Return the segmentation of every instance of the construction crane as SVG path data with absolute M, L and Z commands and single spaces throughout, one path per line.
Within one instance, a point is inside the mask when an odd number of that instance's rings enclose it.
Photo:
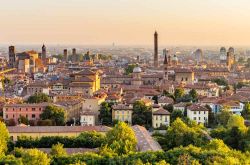
M 0 72 L 0 83 L 2 83 L 2 91 L 4 99 L 5 99 L 5 88 L 4 90 L 5 85 L 4 82 L 5 78 L 4 74 L 12 71 L 16 70 L 16 68 L 11 68 L 13 69 L 9 69 L 1 71 Z

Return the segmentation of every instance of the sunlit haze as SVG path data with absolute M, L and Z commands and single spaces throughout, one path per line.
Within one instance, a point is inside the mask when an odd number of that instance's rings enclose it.
M 0 7 L 0 43 L 11 44 L 18 44 L 22 43 L 31 44 L 38 44 L 42 42 L 49 44 L 81 44 L 104 45 L 111 45 L 113 42 L 118 45 L 148 45 L 152 44 L 153 34 L 156 29 L 159 34 L 159 43 L 163 45 L 246 45 L 250 45 L 250 0 L 8 0 L 1 0 Z

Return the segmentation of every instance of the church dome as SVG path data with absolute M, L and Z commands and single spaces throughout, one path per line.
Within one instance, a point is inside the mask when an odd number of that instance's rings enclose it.
M 234 53 L 234 48 L 232 47 L 231 46 L 228 50 L 228 52 Z
M 133 70 L 133 73 L 141 73 L 142 71 L 143 70 L 139 67 L 135 67 Z
M 226 52 L 226 48 L 225 47 L 221 47 L 220 52 Z
M 176 55 L 174 55 L 173 60 L 174 61 L 178 61 L 178 59 Z

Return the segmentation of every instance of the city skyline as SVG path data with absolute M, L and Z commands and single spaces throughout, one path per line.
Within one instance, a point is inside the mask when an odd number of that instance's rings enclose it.
M 36 2 L 29 0 L 15 1 L 15 3 L 6 1 L 1 3 L 0 10 L 1 27 L 0 36 L 0 43 L 5 44 L 42 44 L 43 42 L 47 44 L 72 44 L 95 45 L 110 45 L 114 42 L 117 45 L 153 45 L 152 35 L 156 29 L 159 34 L 159 45 L 223 45 L 227 46 L 232 45 L 242 45 L 246 46 L 250 45 L 250 23 L 247 21 L 250 16 L 249 10 L 250 8 L 250 2 L 243 0 L 236 1 L 230 0 L 223 0 L 219 1 L 213 0 L 206 1 L 192 0 L 187 2 L 182 0 L 171 1 L 159 0 L 156 2 L 152 0 L 141 1 L 123 0 L 108 0 L 104 2 L 95 0 L 91 1 L 87 0 L 75 0 L 71 1 L 63 0 L 44 1 L 38 0 Z

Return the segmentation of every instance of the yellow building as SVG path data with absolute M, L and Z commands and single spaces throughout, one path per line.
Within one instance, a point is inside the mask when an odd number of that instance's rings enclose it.
M 175 81 L 179 83 L 185 82 L 186 83 L 193 83 L 194 81 L 194 73 L 191 69 L 185 68 L 177 68 L 179 69 L 175 69 Z
M 166 110 L 161 107 L 159 109 L 153 112 L 152 121 L 153 128 L 158 128 L 162 126 L 169 126 L 170 124 L 170 113 Z
M 109 127 L 105 126 L 10 126 L 12 127 L 7 127 L 8 130 L 11 138 L 14 141 L 16 141 L 18 137 L 22 136 L 26 136 L 36 138 L 40 138 L 44 136 L 65 136 L 72 137 L 77 136 L 81 133 L 83 132 L 94 131 L 102 133 L 105 133 L 109 131 L 110 129 Z
M 132 106 L 128 106 L 121 104 L 117 105 L 115 105 L 113 106 L 112 115 L 112 119 L 113 121 L 116 120 L 124 122 L 127 122 L 128 124 L 132 124 L 132 116 L 133 108 Z
M 99 73 L 98 71 L 94 71 L 87 69 L 84 70 L 79 72 L 71 75 L 72 81 L 69 85 L 69 91 L 72 93 L 81 93 L 83 94 L 92 96 L 94 92 L 98 91 L 100 88 L 100 80 Z

